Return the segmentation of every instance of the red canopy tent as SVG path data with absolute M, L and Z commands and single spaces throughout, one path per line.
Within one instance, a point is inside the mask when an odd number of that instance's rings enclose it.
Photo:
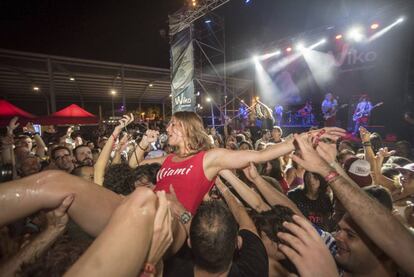
M 9 122 L 13 117 L 18 116 L 19 118 L 19 122 L 23 125 L 27 123 L 29 121 L 34 121 L 36 117 L 36 116 L 25 111 L 15 106 L 9 102 L 5 100 L 0 100 L 0 126 L 7 126 Z
M 38 122 L 43 125 L 54 125 L 77 124 L 98 124 L 99 120 L 97 117 L 83 109 L 76 104 L 72 104 L 67 107 L 48 116 L 43 117 L 39 118 Z

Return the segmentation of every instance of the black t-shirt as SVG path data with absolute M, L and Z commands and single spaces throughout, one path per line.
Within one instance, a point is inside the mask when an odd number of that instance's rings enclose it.
M 288 197 L 297 205 L 299 209 L 304 215 L 310 221 L 314 224 L 320 228 L 325 230 L 329 230 L 329 219 L 333 211 L 333 206 L 332 202 L 327 195 L 320 196 L 317 200 L 312 200 L 305 196 L 305 192 L 302 187 L 298 187 L 286 193 Z
M 253 233 L 247 230 L 240 230 L 238 234 L 242 237 L 243 243 L 241 248 L 234 259 L 228 277 L 259 277 L 268 276 L 268 257 L 264 246 L 260 238 Z M 194 265 L 191 259 L 191 251 L 188 247 L 184 247 L 173 257 L 164 263 L 164 277 L 194 277 Z

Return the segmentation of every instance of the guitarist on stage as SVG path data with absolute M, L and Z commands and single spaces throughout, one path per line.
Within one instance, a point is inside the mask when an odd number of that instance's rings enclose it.
M 336 125 L 336 114 L 338 106 L 338 101 L 334 98 L 332 93 L 327 93 L 323 102 L 322 101 L 321 109 L 323 114 L 324 120 L 324 126 L 327 127 L 331 127 Z
M 368 124 L 369 118 L 373 107 L 372 103 L 368 100 L 368 96 L 365 94 L 360 97 L 359 101 L 353 115 L 353 121 L 355 122 L 355 126 L 353 134 L 355 136 L 358 134 L 360 125 L 361 126 L 366 127 Z

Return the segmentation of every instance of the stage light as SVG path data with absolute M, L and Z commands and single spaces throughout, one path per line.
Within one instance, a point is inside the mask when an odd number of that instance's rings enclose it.
M 337 40 L 341 40 L 343 38 L 342 34 L 337 34 L 339 35 L 336 35 L 335 39 Z
M 117 93 L 117 91 L 113 89 L 110 91 L 112 95 L 116 95 Z
M 196 96 L 200 96 L 200 91 L 197 91 Z
M 371 24 L 370 28 L 373 30 L 376 30 L 379 26 L 379 24 L 378 23 L 375 23 Z
M 304 44 L 302 43 L 298 43 L 296 47 L 296 50 L 300 51 L 300 52 L 304 50 L 305 48 Z
M 151 88 L 154 86 L 151 82 L 148 86 Z
M 74 77 L 70 77 L 69 80 L 71 81 L 75 81 L 75 78 Z
M 212 99 L 209 97 L 207 97 L 206 100 L 207 102 L 211 102 Z
M 251 3 L 251 0 L 244 0 L 244 3 L 247 4 Z
M 169 97 L 172 97 L 172 94 L 169 94 Z
M 396 22 L 398 23 L 402 23 L 405 19 L 404 17 L 400 17 Z
M 351 39 L 357 42 L 358 42 L 362 41 L 364 37 L 363 32 L 361 27 L 352 27 L 347 34 L 348 39 Z
M 259 61 L 259 57 L 257 55 L 253 55 L 252 60 L 254 61 L 252 62 L 258 63 Z
M 275 53 L 275 55 L 280 55 L 281 53 L 280 49 L 279 51 L 278 49 Z
M 206 20 L 205 21 L 206 25 L 207 24 L 211 23 L 211 21 L 212 20 L 208 19 Z
M 319 44 L 323 44 L 327 42 L 327 39 L 326 38 L 322 38 L 318 43 Z
M 260 99 L 260 97 L 256 96 L 255 99 L 257 101 L 261 100 Z
M 291 52 L 292 50 L 292 48 L 291 47 L 287 47 L 286 50 L 286 52 Z
M 35 86 L 33 88 L 34 91 L 39 91 L 41 89 L 39 87 Z
M 244 103 L 244 100 L 243 99 L 239 100 L 243 103 Z

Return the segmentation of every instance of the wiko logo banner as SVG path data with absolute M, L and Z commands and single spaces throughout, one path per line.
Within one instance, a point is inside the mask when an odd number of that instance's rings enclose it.
M 335 56 L 332 52 L 328 53 L 334 58 L 335 62 L 335 66 L 339 68 L 343 71 L 349 71 L 365 69 L 373 67 L 378 58 L 378 53 L 372 49 L 366 50 L 368 49 L 359 49 L 351 47 L 348 45 L 343 47 L 341 52 Z
M 187 97 L 183 94 L 180 95 L 174 98 L 175 105 L 182 105 L 180 106 L 187 105 L 191 105 L 192 101 L 192 99 L 188 97 Z

